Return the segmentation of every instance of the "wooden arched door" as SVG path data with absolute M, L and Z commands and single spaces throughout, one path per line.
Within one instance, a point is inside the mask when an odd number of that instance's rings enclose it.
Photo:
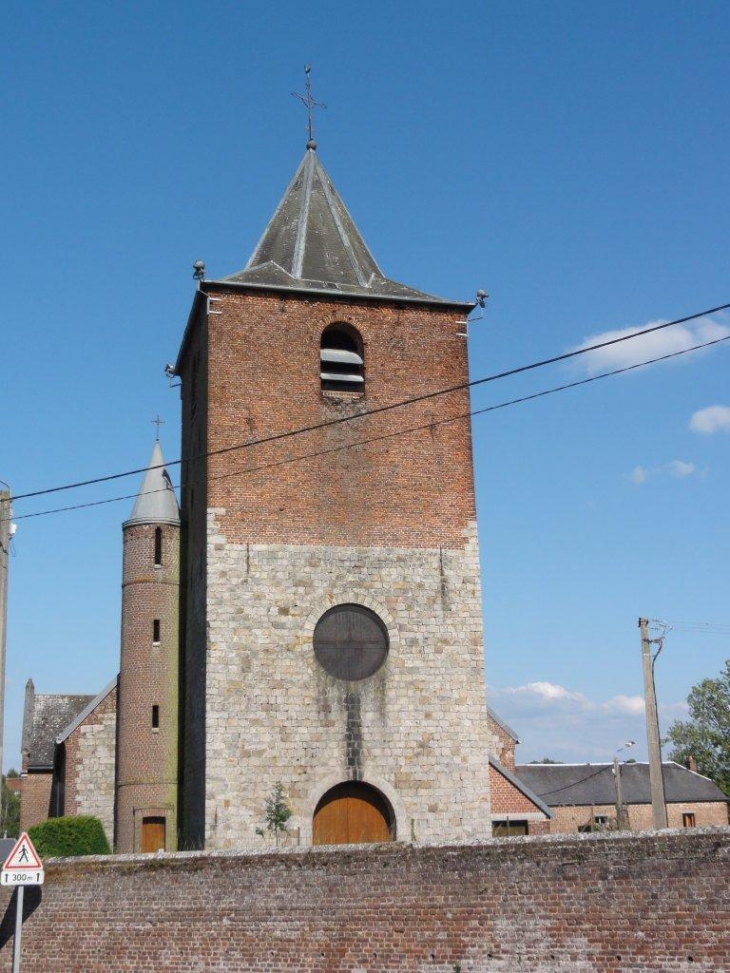
M 313 845 L 385 842 L 392 840 L 394 833 L 394 822 L 392 810 L 382 795 L 372 787 L 358 782 L 347 782 L 336 786 L 327 792 L 318 803 L 313 820 Z

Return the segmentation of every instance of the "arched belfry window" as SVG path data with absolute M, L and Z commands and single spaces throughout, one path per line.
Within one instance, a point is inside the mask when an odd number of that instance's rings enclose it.
M 343 323 L 337 323 L 326 328 L 322 335 L 320 355 L 320 375 L 322 391 L 356 393 L 364 393 L 364 364 L 362 338 L 355 328 Z

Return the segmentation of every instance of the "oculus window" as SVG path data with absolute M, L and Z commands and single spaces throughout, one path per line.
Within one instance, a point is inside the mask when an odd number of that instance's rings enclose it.
M 333 607 L 322 616 L 316 625 L 313 638 L 315 656 L 319 664 L 333 677 L 347 681 L 358 681 L 373 675 L 384 663 L 388 655 L 389 643 L 387 628 L 377 614 L 364 606 L 353 604 L 344 604 Z

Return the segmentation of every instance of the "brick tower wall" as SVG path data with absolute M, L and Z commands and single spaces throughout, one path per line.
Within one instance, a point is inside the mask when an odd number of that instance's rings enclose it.
M 178 693 L 179 527 L 168 524 L 134 524 L 124 528 L 122 639 L 118 708 L 119 713 L 116 847 L 121 852 L 139 851 L 143 816 L 166 817 L 167 850 L 176 848 Z M 162 531 L 162 565 L 155 565 L 155 529 L 158 525 Z M 153 642 L 153 619 L 160 621 L 160 644 Z M 159 706 L 159 729 L 152 726 L 152 706 Z
M 362 412 L 466 382 L 468 372 L 464 339 L 457 336 L 464 309 L 308 299 L 217 290 L 207 326 L 208 438 L 206 587 L 207 659 L 205 675 L 205 712 L 206 848 L 232 848 L 262 841 L 254 835 L 275 782 L 282 781 L 294 815 L 290 825 L 307 843 L 316 802 L 330 786 L 354 776 L 382 790 L 394 809 L 398 836 L 428 841 L 489 835 L 489 740 L 484 693 L 481 605 L 469 418 L 469 398 L 466 389 L 287 440 L 214 455 L 236 444 Z M 368 606 L 387 624 L 390 640 L 389 660 L 375 676 L 351 685 L 327 675 L 313 657 L 312 636 L 317 619 L 332 605 L 350 602 Z M 320 337 L 325 326 L 346 321 L 363 336 L 366 396 L 359 398 L 323 393 L 320 388 Z M 192 341 L 184 357 L 183 388 L 193 380 L 188 365 L 195 353 Z M 183 408 L 183 441 L 192 439 L 193 421 Z M 202 510 L 192 510 L 190 531 L 199 529 Z M 378 439 L 343 451 L 338 447 Z M 188 652 L 200 656 L 203 642 Z

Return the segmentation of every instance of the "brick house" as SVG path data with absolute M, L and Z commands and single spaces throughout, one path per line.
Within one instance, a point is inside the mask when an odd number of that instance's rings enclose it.
M 488 716 L 492 739 L 491 751 L 489 756 L 492 818 L 492 834 L 496 837 L 542 834 L 550 833 L 552 809 L 516 774 L 515 759 L 515 747 L 520 742 L 515 732 L 489 706 Z
M 524 764 L 515 767 L 517 776 L 550 807 L 553 813 L 549 826 L 550 833 L 564 833 L 615 828 L 617 818 L 616 795 L 612 763 L 602 764 Z M 728 826 L 728 799 L 712 780 L 674 762 L 664 762 L 663 769 L 669 828 L 703 826 Z M 652 828 L 652 813 L 648 763 L 637 762 L 620 764 L 622 800 L 627 813 L 629 830 L 636 831 Z
M 86 695 L 36 694 L 33 680 L 29 679 L 26 685 L 21 750 L 21 776 L 14 786 L 21 794 L 21 807 L 20 826 L 22 831 L 58 812 L 52 803 L 52 792 L 56 737 L 86 708 L 94 697 Z

